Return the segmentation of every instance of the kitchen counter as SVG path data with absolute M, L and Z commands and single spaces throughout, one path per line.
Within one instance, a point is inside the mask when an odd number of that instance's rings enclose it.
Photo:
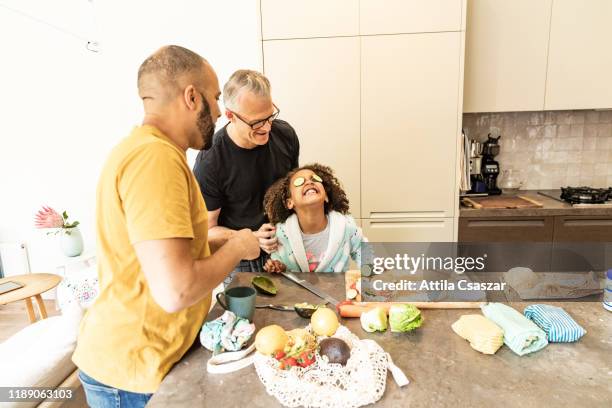
M 592 207 L 582 208 L 572 207 L 570 204 L 558 201 L 548 197 L 538 194 L 538 191 L 552 195 L 560 196 L 560 190 L 520 190 L 517 194 L 533 199 L 543 204 L 543 207 L 539 208 L 511 209 L 475 209 L 466 207 L 460 203 L 460 217 L 479 217 L 502 216 L 510 216 L 517 217 L 568 215 L 610 216 L 612 216 L 612 208 L 604 208 Z
M 464 407 L 468 406 L 513 407 L 571 406 L 592 407 L 612 406 L 612 366 L 610 356 L 612 348 L 612 313 L 605 311 L 600 302 L 578 303 L 563 303 L 564 307 L 588 332 L 578 343 L 552 344 L 537 353 L 519 357 L 504 346 L 493 356 L 484 355 L 471 349 L 468 342 L 462 339 L 451 330 L 450 325 L 464 314 L 481 312 L 477 310 L 423 310 L 424 322 L 422 327 L 411 333 L 367 333 L 362 330 L 358 319 L 342 319 L 342 323 L 361 338 L 375 339 L 393 358 L 394 363 L 402 369 L 412 383 L 400 389 L 388 373 L 386 392 L 376 405 L 382 407 Z M 252 365 L 231 374 L 206 374 L 206 363 L 212 354 L 197 343 L 190 351 L 175 365 L 149 403 L 147 407 L 233 407 L 238 406 L 261 407 L 280 406 L 276 399 L 267 394 Z M 321 303 L 316 296 L 283 278 L 273 277 L 279 291 L 277 297 L 264 299 L 258 295 L 258 303 L 294 304 L 300 302 Z M 286 329 L 305 327 L 309 323 L 292 312 L 258 309 L 253 320 L 258 328 L 277 323 Z M 344 278 L 342 274 L 303 274 L 307 280 L 338 299 L 343 298 Z M 249 285 L 253 274 L 240 272 L 231 286 Z M 223 312 L 217 304 L 210 313 L 209 320 L 217 317 Z M 528 303 L 510 303 L 521 312 Z

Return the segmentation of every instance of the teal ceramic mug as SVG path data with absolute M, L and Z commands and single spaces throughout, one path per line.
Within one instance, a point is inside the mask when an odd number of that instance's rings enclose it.
M 230 288 L 222 292 L 217 293 L 216 298 L 219 304 L 226 310 L 231 311 L 238 316 L 246 319 L 252 322 L 253 315 L 255 310 L 256 292 L 254 288 L 245 286 L 243 287 L 236 287 Z

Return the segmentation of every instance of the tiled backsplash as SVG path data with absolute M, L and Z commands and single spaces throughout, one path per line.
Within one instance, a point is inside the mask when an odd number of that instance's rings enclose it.
M 501 134 L 500 145 L 500 154 L 495 158 L 499 161 L 501 170 L 508 169 L 521 169 L 525 189 L 556 189 L 567 185 L 571 186 L 586 185 L 594 187 L 612 187 L 612 111 L 577 110 L 572 111 L 522 112 L 496 113 L 471 113 L 463 115 L 463 127 L 470 139 L 485 141 L 492 127 L 498 128 Z

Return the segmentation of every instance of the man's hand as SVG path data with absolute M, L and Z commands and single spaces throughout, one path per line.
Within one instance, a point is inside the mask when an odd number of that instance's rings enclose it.
M 259 243 L 259 247 L 267 253 L 273 252 L 277 249 L 278 245 L 277 237 L 275 235 L 275 228 L 271 223 L 266 223 L 261 226 L 258 230 L 253 232 L 254 236 L 258 239 Z
M 237 240 L 243 246 L 244 252 L 243 259 L 252 260 L 258 258 L 260 254 L 260 244 L 258 240 L 255 236 L 250 229 L 242 229 L 233 234 L 231 240 Z
M 285 271 L 286 269 L 286 265 L 284 265 L 281 261 L 277 260 L 268 259 L 264 266 L 264 271 L 268 272 L 269 273 L 280 273 Z

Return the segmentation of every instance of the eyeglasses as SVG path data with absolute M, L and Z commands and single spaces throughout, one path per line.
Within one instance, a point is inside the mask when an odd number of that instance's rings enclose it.
M 249 122 L 244 119 L 237 113 L 232 111 L 233 114 L 239 119 L 253 130 L 256 130 L 262 128 L 267 122 L 272 123 L 279 116 L 280 112 L 278 108 L 274 103 L 273 105 L 276 110 L 274 113 L 267 118 L 250 122 Z
M 305 183 L 306 179 L 303 177 L 298 177 L 293 181 L 293 185 L 296 187 L 300 187 L 301 186 Z M 320 176 L 319 176 L 316 174 L 312 174 L 310 179 L 313 181 L 321 183 L 323 183 L 323 181 Z

